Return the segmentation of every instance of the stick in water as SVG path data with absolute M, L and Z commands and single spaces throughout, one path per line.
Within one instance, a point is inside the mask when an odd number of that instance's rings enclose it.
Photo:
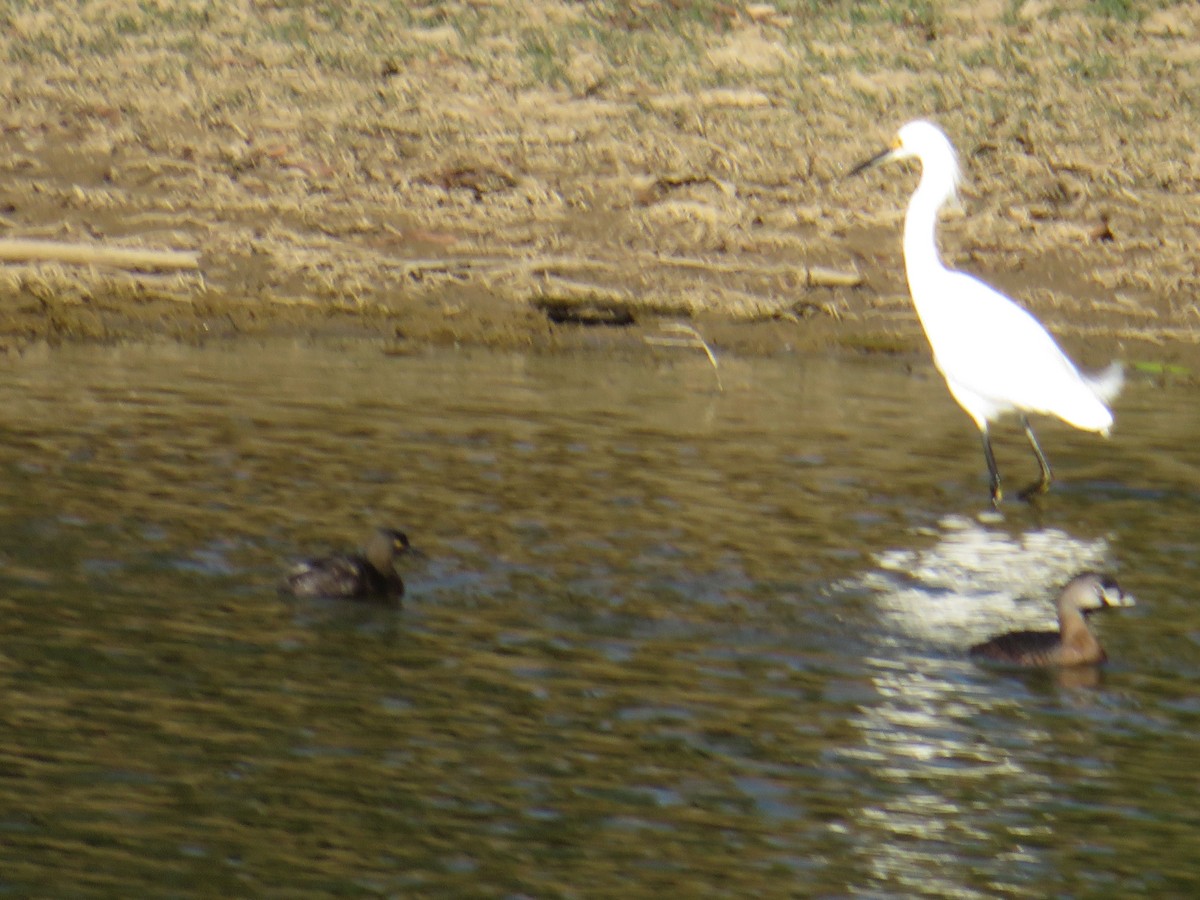
M 708 344 L 694 327 L 684 323 L 673 322 L 660 325 L 660 329 L 668 336 L 644 336 L 645 343 L 658 346 L 678 347 L 702 349 L 705 353 L 714 370 L 716 378 L 718 389 L 723 392 L 723 386 L 720 375 L 718 360 Z

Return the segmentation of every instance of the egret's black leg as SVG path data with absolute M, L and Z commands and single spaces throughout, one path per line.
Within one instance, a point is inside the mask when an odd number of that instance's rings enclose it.
M 989 432 L 985 428 L 981 433 L 983 449 L 989 473 L 991 498 L 994 507 L 999 508 L 1002 498 L 1001 480 L 990 441 Z
M 1026 415 L 1021 415 L 1021 421 L 1027 437 L 1040 466 L 1040 478 L 1022 491 L 1020 495 L 1022 499 L 1028 500 L 1035 496 L 1046 492 L 1051 484 L 1053 476 L 1047 461 L 1040 447 Z

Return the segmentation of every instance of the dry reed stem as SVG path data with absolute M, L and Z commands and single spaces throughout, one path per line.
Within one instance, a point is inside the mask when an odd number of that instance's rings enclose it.
M 668 334 L 664 336 L 646 335 L 643 339 L 647 344 L 655 346 L 678 347 L 703 350 L 707 357 L 714 371 L 718 390 L 723 392 L 723 386 L 718 359 L 708 343 L 704 339 L 696 328 L 685 323 L 672 322 L 660 324 L 660 330 Z
M 106 247 L 85 244 L 42 241 L 0 239 L 0 260 L 9 262 L 52 261 L 81 265 L 93 265 L 135 270 L 195 270 L 199 268 L 198 254 L 190 252 L 148 250 Z

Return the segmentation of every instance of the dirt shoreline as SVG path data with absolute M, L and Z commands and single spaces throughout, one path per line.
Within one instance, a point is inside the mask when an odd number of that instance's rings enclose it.
M 721 353 L 925 352 L 905 291 L 899 236 L 903 206 L 917 176 L 901 169 L 846 181 L 842 174 L 916 114 L 938 118 L 958 144 L 967 174 L 966 214 L 945 217 L 942 243 L 946 259 L 1010 291 L 1046 322 L 1085 366 L 1112 357 L 1195 369 L 1200 357 L 1200 262 L 1195 229 L 1200 160 L 1193 138 L 1200 111 L 1200 9 L 1191 4 L 1097 15 L 1094 4 L 962 4 L 865 7 L 835 5 L 819 15 L 804 4 L 585 4 L 507 0 L 396 9 L 384 2 L 317 10 L 290 3 L 54 4 L 7 15 L 0 134 L 6 236 L 198 252 L 200 273 L 152 274 L 43 263 L 0 265 L 0 345 L 15 349 L 28 341 L 196 340 L 279 333 L 379 336 L 399 350 L 452 345 L 638 352 L 665 322 L 687 321 Z

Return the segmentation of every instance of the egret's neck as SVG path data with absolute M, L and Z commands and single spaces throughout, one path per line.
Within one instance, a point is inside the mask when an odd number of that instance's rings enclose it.
M 944 270 L 938 253 L 936 239 L 936 226 L 939 209 L 954 192 L 954 179 L 953 170 L 942 169 L 934 164 L 924 163 L 920 182 L 909 203 L 904 226 L 904 250 L 907 278 L 914 301 L 920 306 L 920 298 L 930 295 L 920 288 L 929 276 Z

